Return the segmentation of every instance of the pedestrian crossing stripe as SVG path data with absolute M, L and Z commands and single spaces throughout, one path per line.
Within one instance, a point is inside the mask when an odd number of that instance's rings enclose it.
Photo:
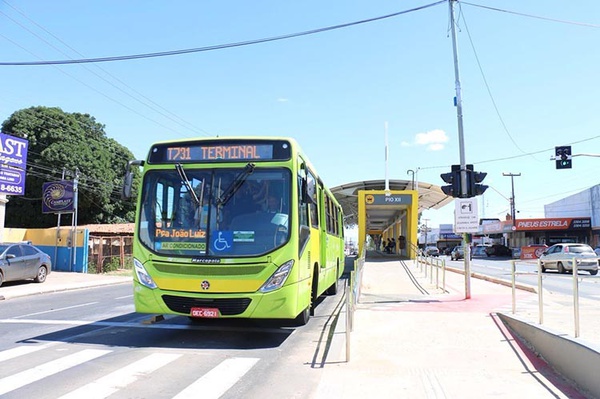
M 51 345 L 39 345 L 37 346 L 21 346 L 0 352 L 0 362 L 8 360 L 21 356 L 35 352 L 39 350 L 44 349 Z
M 44 378 L 55 374 L 99 357 L 111 352 L 110 350 L 86 349 L 56 360 L 45 363 L 19 373 L 6 377 L 0 379 L 0 395 L 2 395 Z
M 209 372 L 197 380 L 172 399 L 194 399 L 198 398 L 207 399 L 218 399 L 255 365 L 259 359 L 255 358 L 232 358 L 224 361 Z
M 98 379 L 64 395 L 59 399 L 104 399 L 133 383 L 184 356 L 183 354 L 161 353 L 154 353 L 114 371 Z M 176 395 L 173 399 L 184 399 L 201 397 L 205 399 L 218 399 L 242 378 L 260 359 L 256 358 L 236 358 L 227 359 L 193 382 Z M 114 351 L 95 349 L 85 349 L 0 379 L 0 396 L 64 371 L 101 357 Z M 0 362 L 31 354 L 55 345 L 51 344 L 32 346 L 20 346 L 0 352 Z
M 78 399 L 82 398 L 91 399 L 101 399 L 109 396 L 121 389 L 134 382 L 141 377 L 149 374 L 166 365 L 182 356 L 178 354 L 160 354 L 156 353 L 148 356 L 116 371 L 104 376 L 93 382 L 73 391 L 68 394 L 61 397 L 60 399 Z

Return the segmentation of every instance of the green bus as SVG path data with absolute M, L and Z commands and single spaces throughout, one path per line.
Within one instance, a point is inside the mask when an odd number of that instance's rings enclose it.
M 319 296 L 336 294 L 344 266 L 344 229 L 342 208 L 315 170 L 294 139 L 261 137 L 194 138 L 153 144 L 145 161 L 129 161 L 123 191 L 125 197 L 131 197 L 134 166 L 143 168 L 138 194 L 133 248 L 134 264 L 134 300 L 136 311 L 142 313 L 186 315 L 192 318 L 244 318 L 289 319 L 297 325 L 307 324 Z

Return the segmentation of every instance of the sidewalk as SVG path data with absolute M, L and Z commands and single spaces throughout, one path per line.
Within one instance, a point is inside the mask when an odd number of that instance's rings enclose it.
M 132 281 L 132 275 L 126 276 L 99 274 L 92 274 L 68 272 L 62 272 L 52 271 L 48 276 L 44 283 L 36 283 L 29 281 L 10 282 L 4 283 L 0 287 L 0 300 L 5 300 L 17 297 L 52 292 L 80 289 L 92 286 L 97 286 L 128 282 Z
M 364 265 L 359 302 L 354 313 L 354 324 L 350 337 L 350 358 L 347 363 L 345 350 L 328 358 L 321 383 L 316 392 L 315 398 L 462 398 L 589 398 L 577 391 L 543 361 L 517 340 L 499 318 L 497 312 L 512 316 L 512 288 L 471 277 L 471 299 L 465 300 L 465 278 L 463 274 L 446 271 L 446 292 L 436 288 L 413 261 L 368 258 Z M 568 303 L 571 299 L 545 292 L 544 302 L 553 306 L 545 316 L 545 325 L 557 329 L 557 335 L 572 335 Z M 517 313 L 513 316 L 525 318 L 532 324 L 537 324 L 538 314 L 537 293 L 517 289 Z M 594 309 L 591 317 L 582 303 L 581 319 L 595 319 L 581 329 L 597 341 L 600 337 L 599 311 Z M 410 277 L 411 273 L 418 284 L 428 292 L 421 292 Z

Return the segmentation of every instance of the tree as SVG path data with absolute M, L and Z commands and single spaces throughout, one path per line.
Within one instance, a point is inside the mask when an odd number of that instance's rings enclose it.
M 27 139 L 29 143 L 27 161 L 25 196 L 11 196 L 7 205 L 5 226 L 10 227 L 51 227 L 56 225 L 56 216 L 52 214 L 42 214 L 42 204 L 41 200 L 43 183 L 61 180 L 63 171 L 67 171 L 66 181 L 74 179 L 74 172 L 78 170 L 78 225 L 97 223 L 109 223 L 133 221 L 135 205 L 134 201 L 122 201 L 120 196 L 125 164 L 134 157 L 129 150 L 114 140 L 106 137 L 104 126 L 88 114 L 74 113 L 67 113 L 56 107 L 51 108 L 39 106 L 15 111 L 2 125 L 3 133 Z M 70 223 L 70 216 L 63 224 Z

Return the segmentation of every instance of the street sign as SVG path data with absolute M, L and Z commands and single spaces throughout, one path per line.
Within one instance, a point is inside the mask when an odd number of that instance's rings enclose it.
M 365 196 L 365 203 L 368 205 L 408 205 L 412 204 L 412 196 L 408 194 L 395 194 L 391 195 L 379 194 L 369 194 Z
M 42 213 L 70 213 L 74 212 L 74 181 L 59 181 L 57 182 L 47 182 L 43 183 L 42 194 Z
M 28 144 L 28 140 L 1 133 L 0 134 L 0 194 L 15 195 L 25 195 L 25 184 Z
M 474 233 L 479 231 L 479 223 L 477 203 L 477 198 L 459 198 L 455 199 L 455 218 L 454 229 L 456 233 Z

